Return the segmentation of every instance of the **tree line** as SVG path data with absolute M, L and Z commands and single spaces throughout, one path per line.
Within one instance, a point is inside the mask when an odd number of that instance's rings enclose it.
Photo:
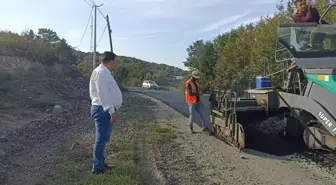
M 42 28 L 36 33 L 30 29 L 24 30 L 21 34 L 13 32 L 7 31 L 0 31 L 0 55 L 4 56 L 21 57 L 25 58 L 29 60 L 39 62 L 43 64 L 50 65 L 54 63 L 67 64 L 76 64 L 76 58 L 74 54 L 74 50 L 67 42 L 64 38 L 60 38 L 57 33 L 50 29 Z
M 89 77 L 92 71 L 92 53 L 80 51 L 69 45 L 65 38 L 60 38 L 54 30 L 46 28 L 39 28 L 36 33 L 30 29 L 25 30 L 20 33 L 17 33 L 9 31 L 0 31 L 0 55 L 5 56 L 22 57 L 32 61 L 38 62 L 46 65 L 61 64 L 75 65 L 86 77 Z M 158 64 L 153 62 L 149 62 L 132 57 L 122 56 L 118 56 L 118 68 L 113 72 L 119 84 L 128 85 L 140 86 L 145 79 L 156 81 L 159 85 L 163 85 L 169 86 L 174 76 L 182 76 L 186 74 L 186 71 L 176 67 L 164 64 Z M 97 52 L 97 58 L 96 65 L 99 65 L 99 57 L 102 53 Z
M 142 60 L 132 57 L 122 56 L 118 56 L 117 59 L 118 66 L 114 72 L 114 74 L 117 79 L 119 83 L 126 85 L 137 86 L 141 86 L 144 80 L 152 80 L 160 85 L 165 86 L 169 86 L 175 75 L 176 76 L 183 76 L 187 72 L 177 67 L 172 66 L 164 64 L 160 64 L 146 61 Z M 91 74 L 92 68 L 91 60 L 92 55 L 89 53 L 85 53 L 77 50 L 76 54 L 78 58 L 78 67 L 83 73 L 87 75 Z
M 232 90 L 237 92 L 241 92 L 245 89 L 254 88 L 256 76 L 260 75 L 269 74 L 283 69 L 286 67 L 284 63 L 279 63 L 275 62 L 276 29 L 279 24 L 292 22 L 291 17 L 293 16 L 295 7 L 294 0 L 290 0 L 286 3 L 282 0 L 280 0 L 277 6 L 277 12 L 272 16 L 261 17 L 260 20 L 255 23 L 244 24 L 225 33 L 220 34 L 211 41 L 197 40 L 190 44 L 186 50 L 188 54 L 184 65 L 191 70 L 199 70 L 202 74 L 204 78 L 202 80 L 204 84 L 211 81 L 214 87 L 224 90 Z M 321 15 L 334 0 L 307 0 L 307 3 L 318 9 Z M 272 85 L 282 85 L 285 74 L 279 73 L 276 75 L 272 76 Z M 330 23 L 334 22 L 336 15 L 336 11 L 332 11 L 323 19 Z

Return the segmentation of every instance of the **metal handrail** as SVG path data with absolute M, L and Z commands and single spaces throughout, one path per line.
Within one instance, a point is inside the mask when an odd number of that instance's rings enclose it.
M 319 24 L 322 24 L 322 21 L 325 16 L 330 10 L 332 8 L 336 6 L 334 3 L 333 5 L 329 5 L 329 6 L 326 10 L 322 15 L 319 20 Z

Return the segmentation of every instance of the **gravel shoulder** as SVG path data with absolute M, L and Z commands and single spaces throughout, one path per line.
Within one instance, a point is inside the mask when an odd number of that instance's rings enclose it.
M 303 184 L 307 185 L 320 184 L 329 185 L 336 184 L 335 178 L 336 170 L 325 169 L 305 160 L 301 160 L 292 156 L 278 157 L 251 150 L 246 150 L 241 152 L 219 140 L 206 134 L 201 132 L 200 128 L 197 128 L 198 134 L 190 134 L 187 125 L 187 119 L 164 104 L 154 99 L 157 103 L 156 107 L 157 117 L 162 117 L 161 126 L 169 128 L 175 133 L 176 137 L 171 143 L 169 147 L 163 147 L 155 151 L 156 161 L 164 167 L 158 169 L 164 174 L 166 174 L 167 180 L 171 179 L 170 184 L 238 184 L 240 185 L 247 184 L 284 185 L 299 185 Z M 168 117 L 170 119 L 163 119 Z

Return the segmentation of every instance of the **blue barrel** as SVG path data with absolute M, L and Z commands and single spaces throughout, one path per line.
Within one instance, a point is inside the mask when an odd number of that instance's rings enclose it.
M 267 88 L 271 87 L 271 78 L 266 76 L 257 76 L 256 79 L 256 88 Z

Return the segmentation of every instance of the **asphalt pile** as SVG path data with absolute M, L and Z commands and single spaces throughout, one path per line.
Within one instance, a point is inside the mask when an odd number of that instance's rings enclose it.
M 263 121 L 259 122 L 256 123 L 256 129 L 265 134 L 268 135 L 283 136 L 283 135 L 285 128 L 285 124 L 283 120 L 284 119 L 279 116 L 273 116 L 275 117 L 271 117 Z
M 243 125 L 245 131 L 246 143 L 246 148 L 249 148 L 255 150 L 273 155 L 282 156 L 288 155 L 306 150 L 307 148 L 302 139 L 298 139 L 294 140 L 293 139 L 285 138 L 283 135 L 285 127 L 285 124 L 281 116 L 275 115 L 277 116 L 272 116 L 262 120 L 255 117 L 257 119 L 249 119 L 248 118 L 249 122 Z

